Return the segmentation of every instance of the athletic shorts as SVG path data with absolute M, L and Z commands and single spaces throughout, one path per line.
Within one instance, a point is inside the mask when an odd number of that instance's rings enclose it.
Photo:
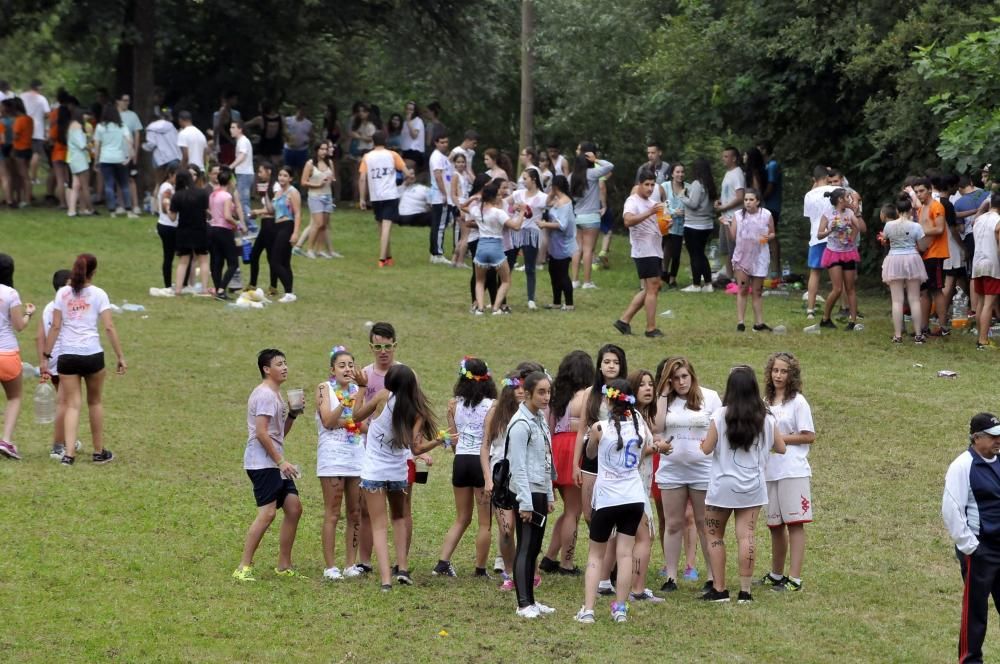
M 29 161 L 32 157 L 33 153 L 32 149 L 16 149 L 12 152 L 16 158 L 26 161 Z
M 13 380 L 22 373 L 22 362 L 19 350 L 11 351 L 0 351 L 0 381 L 7 382 Z
M 369 480 L 362 478 L 360 484 L 361 489 L 372 492 L 383 490 L 387 492 L 401 492 L 405 493 L 410 485 L 407 481 L 393 481 Z
M 452 486 L 458 488 L 483 488 L 485 484 L 479 454 L 457 454 L 454 460 L 453 467 Z
M 614 214 L 610 208 L 606 208 L 605 212 L 600 218 L 600 231 L 601 235 L 610 233 L 613 230 Z
M 822 269 L 822 259 L 827 243 L 824 241 L 809 247 L 807 263 L 809 268 L 817 270 Z
M 253 485 L 253 491 L 257 506 L 261 507 L 274 502 L 277 509 L 281 509 L 287 495 L 299 495 L 293 480 L 284 478 L 278 468 L 267 468 L 265 469 L 247 470 L 246 472 Z
M 662 272 L 662 258 L 654 256 L 633 258 L 639 279 L 658 278 Z
M 1000 295 L 1000 279 L 986 276 L 974 278 L 973 281 L 974 287 L 976 293 L 980 295 Z
M 44 140 L 36 139 L 32 139 L 32 147 L 31 149 L 33 153 L 38 154 L 42 156 L 46 156 L 46 144 Z
M 399 204 L 399 199 L 388 199 L 390 200 L 376 201 L 371 202 L 374 215 L 376 221 L 386 221 L 399 222 L 399 214 L 398 210 Z
M 807 477 L 789 478 L 766 482 L 768 495 L 767 516 L 767 524 L 769 528 L 775 528 L 784 525 L 792 525 L 808 523 L 813 521 L 813 515 L 811 495 L 811 478 Z
M 945 276 L 948 277 L 948 276 L 960 279 L 966 278 L 967 274 L 965 266 L 959 266 L 961 267 L 944 269 L 943 271 Z
M 61 354 L 58 359 L 57 364 L 58 373 L 63 376 L 72 375 L 87 376 L 95 374 L 103 370 L 105 367 L 104 352 L 100 352 L 92 355 L 83 355 Z
M 944 258 L 925 258 L 923 261 L 928 277 L 927 281 L 923 282 L 920 287 L 921 290 L 938 291 L 942 290 L 944 286 L 944 271 L 943 266 L 944 262 Z
M 644 513 L 644 503 L 631 503 L 606 507 L 596 510 L 592 513 L 590 525 L 590 539 L 595 542 L 606 543 L 614 530 L 623 535 L 630 536 L 635 536 Z

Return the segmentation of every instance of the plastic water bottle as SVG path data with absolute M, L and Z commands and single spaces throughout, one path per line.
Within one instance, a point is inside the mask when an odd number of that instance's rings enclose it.
M 717 242 L 713 241 L 709 246 L 708 256 L 711 269 L 714 272 L 719 270 L 721 266 L 721 262 L 719 258 L 719 250 Z
M 49 424 L 54 422 L 56 411 L 56 392 L 51 383 L 47 381 L 44 381 L 39 383 L 34 392 L 34 411 L 36 424 Z
M 123 301 L 121 308 L 123 311 L 140 312 L 146 311 L 143 305 L 134 304 L 127 301 Z
M 144 197 L 143 208 L 147 214 L 153 214 L 153 197 L 151 192 L 146 191 Z
M 249 264 L 251 260 L 252 244 L 248 239 L 244 239 L 242 245 L 242 260 L 244 264 Z
M 40 369 L 34 366 L 27 362 L 22 361 L 22 378 L 36 378 L 40 376 Z
M 962 329 L 968 326 L 968 298 L 961 288 L 957 288 L 957 289 L 952 301 L 951 314 L 952 327 Z
M 781 274 L 783 279 L 787 279 L 791 274 L 791 269 L 790 262 L 786 259 L 782 261 L 781 270 Z
M 813 324 L 815 325 L 808 326 L 803 329 L 803 333 L 811 335 L 821 335 L 821 330 L 819 324 Z

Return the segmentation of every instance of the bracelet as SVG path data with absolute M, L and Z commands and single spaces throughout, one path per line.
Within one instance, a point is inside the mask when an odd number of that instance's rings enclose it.
M 282 456 L 278 462 L 277 460 L 277 464 L 280 468 L 280 466 L 286 463 L 286 461 L 284 457 Z
M 51 353 L 44 353 L 43 351 L 43 357 L 49 360 L 53 359 Z
M 294 411 L 290 411 L 288 415 L 288 418 L 292 420 L 294 420 L 299 416 L 295 414 L 294 413 L 293 415 Z

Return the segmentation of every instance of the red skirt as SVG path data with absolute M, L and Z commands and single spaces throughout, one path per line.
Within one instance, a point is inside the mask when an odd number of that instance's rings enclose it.
M 553 482 L 554 486 L 573 486 L 574 455 L 577 433 L 572 431 L 554 434 L 552 441 L 553 464 L 556 471 L 556 478 Z
M 660 501 L 661 493 L 655 479 L 655 476 L 660 464 L 660 454 L 656 453 L 653 456 L 653 480 L 651 483 L 650 495 L 658 504 Z

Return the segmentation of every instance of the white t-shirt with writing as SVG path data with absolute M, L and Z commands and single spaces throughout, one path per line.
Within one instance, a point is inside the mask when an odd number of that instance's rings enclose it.
M 102 352 L 98 327 L 99 315 L 110 308 L 110 301 L 106 292 L 102 289 L 92 285 L 86 286 L 78 293 L 74 293 L 73 288 L 67 285 L 58 290 L 55 299 L 55 307 L 63 315 L 59 336 L 62 354 L 71 355 L 93 355 Z
M 259 441 L 256 434 L 256 416 L 265 416 L 269 418 L 267 431 L 280 459 L 283 455 L 284 430 L 287 413 L 284 402 L 278 393 L 265 384 L 260 384 L 253 391 L 248 399 L 247 412 L 248 439 L 244 454 L 243 468 L 247 470 L 255 470 L 277 468 L 276 464 Z
M 704 453 L 700 446 L 707 434 L 712 414 L 723 405 L 717 391 L 701 387 L 702 402 L 699 411 L 688 408 L 686 397 L 675 396 L 668 405 L 665 414 L 664 440 L 671 438 L 672 452 L 668 455 L 660 455 L 658 468 L 655 477 L 656 483 L 666 485 L 707 485 L 711 474 L 712 458 Z
M 429 160 L 429 166 L 431 185 L 431 204 L 453 204 L 450 193 L 451 185 L 451 180 L 453 176 L 453 165 L 446 155 L 438 150 L 435 149 Z M 439 170 L 444 183 L 445 188 L 444 192 L 440 191 L 438 184 L 436 175 Z
M 718 433 L 718 440 L 712 455 L 712 465 L 705 505 L 735 509 L 766 505 L 768 501 L 765 479 L 765 469 L 774 441 L 775 418 L 769 414 L 765 416 L 762 431 L 748 450 L 734 448 L 728 440 L 725 416 L 727 410 L 725 406 L 716 411 L 712 417 Z
M 662 259 L 663 255 L 662 242 L 656 215 L 651 215 L 638 224 L 629 227 L 629 233 L 632 258 L 655 257 Z M 649 198 L 644 198 L 637 194 L 632 194 L 626 201 L 623 210 L 624 214 L 643 215 L 649 213 L 657 202 Z
M 609 418 L 600 421 L 602 431 L 597 453 L 598 471 L 593 491 L 592 507 L 596 510 L 613 506 L 646 502 L 646 495 L 640 473 L 639 464 L 642 458 L 643 447 L 652 443 L 652 435 L 641 418 L 637 420 L 639 425 L 637 430 L 631 418 L 625 418 L 619 423 L 621 435 L 621 448 L 619 448 L 619 434 L 614 423 Z
M 430 188 L 424 185 L 415 183 L 410 185 L 399 185 L 398 190 L 400 200 L 399 205 L 399 215 L 404 216 L 422 214 L 431 210 L 431 205 L 429 201 L 430 193 Z
M 367 435 L 365 452 L 360 476 L 364 480 L 379 481 L 406 481 L 408 476 L 407 460 L 410 456 L 410 448 L 396 446 L 392 425 L 392 415 L 396 398 L 393 394 L 388 400 L 382 412 L 371 421 Z
M 234 168 L 234 173 L 238 175 L 254 175 L 253 156 L 253 148 L 249 138 L 244 135 L 239 138 L 236 143 L 235 150 L 237 155 L 246 153 L 246 157 Z
M 455 455 L 479 455 L 483 438 L 485 417 L 493 403 L 493 399 L 484 399 L 474 407 L 468 407 L 462 399 L 457 400 L 455 412 L 455 422 L 458 435 L 455 444 Z
M 326 429 L 317 409 L 316 418 L 318 434 L 317 459 L 317 477 L 360 477 L 362 464 L 365 452 L 360 435 L 354 436 L 345 428 Z M 333 383 L 328 383 L 327 391 L 329 398 L 331 411 L 340 406 L 340 400 L 336 394 L 337 386 Z
M 193 125 L 189 125 L 179 131 L 177 140 L 178 148 L 186 148 L 188 152 L 188 163 L 196 165 L 203 171 L 205 167 L 204 155 L 207 148 L 207 140 L 204 134 L 198 128 Z
M 0 351 L 15 351 L 20 349 L 11 323 L 11 310 L 16 307 L 22 304 L 19 294 L 16 290 L 5 285 L 0 285 Z
M 400 195 L 396 182 L 396 171 L 404 171 L 406 166 L 399 154 L 381 147 L 377 147 L 365 154 L 359 166 L 359 173 L 366 178 L 369 196 L 372 201 L 380 201 L 398 199 Z
M 773 454 L 769 456 L 766 469 L 766 479 L 770 481 L 788 478 L 811 477 L 811 468 L 808 462 L 808 455 L 812 445 L 787 444 L 785 454 Z M 815 432 L 810 405 L 800 392 L 792 400 L 770 407 L 771 414 L 776 418 L 778 428 L 782 435 L 797 434 L 804 432 Z

